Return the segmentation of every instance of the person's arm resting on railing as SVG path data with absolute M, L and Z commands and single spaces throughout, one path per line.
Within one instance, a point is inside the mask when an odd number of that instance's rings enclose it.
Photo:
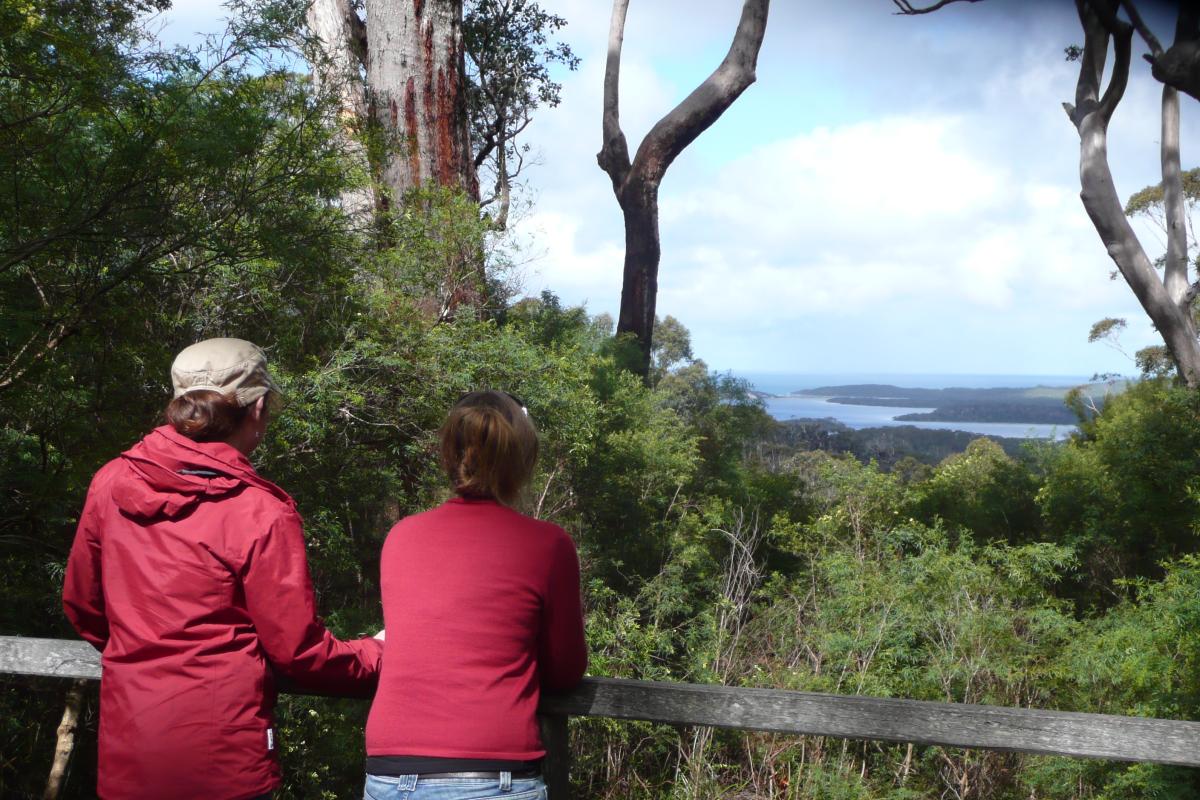
M 325 628 L 317 615 L 314 593 L 306 559 L 301 519 L 293 511 L 282 514 L 252 543 L 243 563 L 241 577 L 245 593 L 246 607 L 253 621 L 261 643 L 272 665 L 297 688 L 310 691 L 369 696 L 377 680 L 383 646 L 381 641 L 371 638 L 343 641 L 336 638 Z
M 585 672 L 588 660 L 582 613 L 579 560 L 573 541 L 564 533 L 555 542 L 539 641 L 539 665 L 541 684 L 546 691 L 557 692 L 567 691 L 578 685 Z

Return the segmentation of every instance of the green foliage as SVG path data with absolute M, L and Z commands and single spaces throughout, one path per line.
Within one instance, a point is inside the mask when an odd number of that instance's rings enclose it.
M 694 360 L 689 331 L 675 317 L 668 315 L 664 320 L 655 319 L 654 335 L 651 351 L 651 365 L 650 380 L 652 384 L 657 384 L 675 367 L 684 362 L 690 363 Z
M 1167 565 L 1162 581 L 1140 579 L 1129 583 L 1130 594 L 1106 614 L 1086 621 L 1064 651 L 1063 663 L 1072 685 L 1067 694 L 1076 708 L 1091 712 L 1177 719 L 1196 719 L 1200 712 L 1200 693 L 1196 677 L 1200 676 L 1200 561 L 1192 554 Z M 1200 787 L 1197 771 L 1149 764 L 1124 765 L 1100 762 L 1088 764 L 1035 764 L 1026 777 L 1034 791 L 1053 797 L 1072 797 L 1080 785 L 1095 787 L 1095 798 L 1180 798 L 1194 796 Z
M 964 453 L 948 457 L 930 479 L 916 486 L 913 508 L 916 515 L 924 519 L 938 518 L 952 528 L 968 532 L 981 539 L 1014 542 L 1036 540 L 1040 531 L 1040 515 L 1035 500 L 1037 480 L 1028 467 L 1007 455 L 1001 447 L 989 439 L 982 438 L 971 441 Z
M 1036 497 L 1048 531 L 1078 552 L 1087 578 L 1088 595 L 1095 601 L 1114 577 L 1160 576 L 1159 562 L 1196 550 L 1198 456 L 1200 452 L 1200 428 L 1197 424 L 1200 395 L 1164 382 L 1143 381 L 1110 400 L 1083 437 L 1052 454 L 1045 480 Z
M 568 24 L 564 18 L 547 12 L 530 0 L 469 0 L 464 7 L 462 27 L 464 48 L 468 59 L 467 101 L 476 168 L 484 167 L 492 173 L 496 190 L 492 200 L 500 199 L 510 182 L 521 170 L 528 145 L 517 145 L 517 139 L 530 122 L 533 111 L 542 106 L 556 107 L 560 100 L 561 84 L 552 79 L 551 71 L 555 64 L 574 71 L 580 63 L 568 44 L 553 39 Z
M 1147 378 L 1156 379 L 1166 378 L 1174 375 L 1177 370 L 1176 364 L 1168 349 L 1164 346 L 1150 346 L 1138 350 L 1135 354 L 1135 363 L 1143 376 Z
M 1088 336 L 1089 343 L 1093 343 L 1108 338 L 1117 334 L 1125 329 L 1127 325 L 1126 320 L 1119 318 L 1105 318 L 1093 324 Z
M 1146 187 L 1131 195 L 1125 207 L 1124 212 L 1127 216 L 1152 216 L 1156 213 L 1161 214 L 1161 208 L 1164 201 L 1164 190 L 1161 183 Z M 1181 178 L 1184 200 L 1190 205 L 1200 200 L 1200 167 L 1182 171 Z

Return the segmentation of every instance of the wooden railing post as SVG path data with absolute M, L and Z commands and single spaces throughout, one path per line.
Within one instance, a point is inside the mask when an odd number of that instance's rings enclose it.
M 547 787 L 549 800 L 571 800 L 569 777 L 570 763 L 570 749 L 568 719 L 567 715 L 553 714 L 539 714 L 542 741 L 546 751 L 542 768 L 543 777 Z

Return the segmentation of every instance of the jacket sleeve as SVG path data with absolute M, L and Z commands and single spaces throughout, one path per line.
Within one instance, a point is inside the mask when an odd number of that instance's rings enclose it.
M 96 479 L 93 479 L 77 528 L 64 577 L 63 604 L 65 615 L 78 633 L 98 650 L 103 651 L 109 638 L 109 628 L 102 585 L 101 548 L 101 523 Z
M 252 545 L 243 563 L 241 576 L 247 609 L 268 659 L 289 685 L 312 692 L 345 695 L 369 696 L 377 681 L 382 655 L 382 642 L 371 638 L 343 641 L 336 638 L 325 628 L 316 613 L 315 598 L 307 563 L 301 519 L 290 509 L 280 515 Z
M 542 687 L 551 692 L 567 691 L 575 687 L 583 677 L 588 660 L 582 611 L 579 561 L 574 543 L 565 532 L 559 531 L 552 552 L 550 570 L 539 641 L 539 670 Z

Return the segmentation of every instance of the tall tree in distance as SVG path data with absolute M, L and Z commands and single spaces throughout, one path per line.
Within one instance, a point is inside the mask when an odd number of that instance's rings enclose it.
M 396 204 L 408 191 L 430 183 L 462 191 L 478 199 L 478 184 L 470 147 L 463 39 L 463 0 L 367 1 L 365 22 L 355 0 L 313 0 L 305 15 L 310 38 L 308 53 L 317 85 L 336 94 L 343 147 L 351 165 L 366 171 L 370 179 L 359 183 L 374 184 L 342 194 L 342 205 L 355 216 L 370 208 L 383 210 Z
M 415 0 L 411 2 L 374 1 L 369 4 L 365 27 L 368 94 L 371 115 L 386 145 L 380 176 L 394 203 L 409 190 L 430 182 L 446 187 L 459 188 L 478 199 L 478 184 L 469 140 L 462 24 L 463 0 Z M 344 0 L 319 0 L 338 3 Z
M 624 218 L 626 250 L 617 334 L 633 333 L 639 348 L 638 373 L 645 378 L 649 375 L 661 248 L 658 221 L 658 191 L 667 168 L 684 149 L 719 118 L 756 79 L 756 65 L 767 22 L 769 0 L 745 0 L 731 48 L 716 70 L 650 130 L 632 158 L 619 120 L 619 74 L 625 23 L 629 0 L 614 0 L 604 81 L 602 130 L 604 142 L 596 160 L 609 177 Z
M 490 211 L 495 229 L 505 228 L 513 182 L 524 165 L 527 148 L 516 144 L 539 105 L 557 106 L 562 86 L 551 79 L 548 66 L 558 63 L 575 70 L 579 62 L 568 45 L 553 38 L 568 22 L 530 0 L 425 0 L 400 3 L 383 0 L 312 0 L 305 17 L 309 36 L 306 49 L 317 88 L 336 97 L 336 118 L 330 121 L 342 132 L 342 144 L 350 164 L 375 180 L 359 181 L 342 196 L 342 206 L 353 214 L 396 203 L 408 190 L 431 183 L 465 192 Z M 480 198 L 479 175 L 482 171 L 490 185 L 486 197 Z

